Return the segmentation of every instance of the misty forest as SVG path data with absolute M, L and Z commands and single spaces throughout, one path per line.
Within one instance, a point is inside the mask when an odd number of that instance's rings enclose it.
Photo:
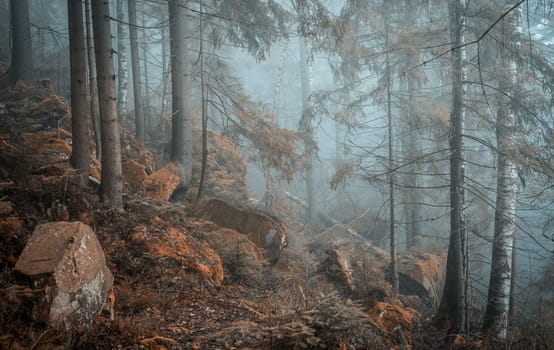
M 554 2 L 547 0 L 0 0 L 0 349 L 465 349 L 553 349 L 554 333 Z

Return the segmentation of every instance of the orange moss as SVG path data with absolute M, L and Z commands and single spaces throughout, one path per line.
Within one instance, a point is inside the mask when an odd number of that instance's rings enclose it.
M 433 278 L 438 278 L 441 273 L 441 267 L 445 266 L 446 260 L 446 254 L 437 255 L 429 253 L 423 253 L 419 255 L 420 259 L 417 260 L 413 266 L 414 275 L 415 274 L 421 278 L 425 276 L 429 276 Z
M 131 240 L 143 244 L 149 253 L 161 257 L 169 258 L 181 264 L 185 267 L 195 271 L 219 287 L 223 281 L 224 277 L 223 267 L 219 255 L 210 247 L 173 227 L 169 227 L 164 231 L 162 235 L 153 237 L 138 231 L 129 236 Z
M 72 138 L 70 133 L 62 129 L 58 129 L 56 130 L 49 130 L 32 133 L 24 133 L 23 135 L 25 146 L 25 154 L 41 160 L 40 164 L 48 164 L 58 162 L 62 160 L 68 160 L 72 152 L 72 147 L 65 141 Z
M 133 159 L 129 159 L 122 163 L 122 170 L 124 182 L 129 186 L 131 190 L 135 191 L 139 189 L 141 184 L 148 176 L 145 169 L 145 166 Z
M 172 333 L 176 333 L 185 335 L 189 335 L 193 333 L 192 332 L 190 329 L 184 327 L 178 326 L 171 326 L 167 328 L 168 331 Z
M 177 341 L 171 338 L 166 337 L 158 335 L 155 335 L 155 336 L 138 340 L 137 343 L 143 346 L 147 346 L 149 348 L 147 349 L 156 350 L 167 350 L 169 345 L 173 344 L 177 344 Z
M 37 108 L 49 110 L 53 110 L 58 109 L 63 110 L 67 113 L 69 112 L 68 107 L 68 105 L 61 100 L 59 96 L 58 96 L 54 94 L 52 95 L 47 97 L 43 99 L 38 103 Z
M 417 311 L 410 308 L 404 308 L 398 305 L 395 305 L 383 302 L 377 302 L 370 312 L 369 314 L 371 319 L 383 330 L 390 333 L 392 332 L 396 326 L 400 326 L 409 331 L 412 329 L 412 318 L 418 315 Z

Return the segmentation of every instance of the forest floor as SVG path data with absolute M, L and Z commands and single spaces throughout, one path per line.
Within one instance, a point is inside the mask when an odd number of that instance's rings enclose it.
M 265 250 L 256 245 L 245 235 L 208 221 L 197 206 L 152 198 L 141 191 L 134 172 L 125 172 L 124 211 L 103 207 L 94 184 L 83 186 L 67 162 L 71 153 L 68 105 L 48 88 L 19 88 L 0 91 L 0 349 L 342 349 L 428 349 L 445 347 L 443 330 L 434 330 L 426 319 L 431 309 L 415 297 L 396 298 L 385 281 L 383 257 L 372 255 L 360 263 L 367 278 L 351 281 L 341 268 L 339 259 L 323 243 L 323 254 L 319 254 L 312 238 L 305 234 L 296 214 L 298 208 L 282 207 L 278 215 L 288 228 L 288 244 L 277 263 L 269 264 Z M 15 270 L 17 260 L 36 226 L 47 221 L 83 221 L 93 228 L 103 248 L 108 266 L 114 277 L 114 320 L 107 312 L 97 315 L 88 330 L 60 332 L 34 320 L 32 316 L 36 293 Z M 124 148 L 124 161 L 133 160 L 147 170 L 153 166 L 153 156 L 127 134 Z M 236 174 L 243 170 L 218 169 L 218 176 L 212 178 L 211 194 L 217 193 L 221 187 L 239 186 Z M 91 175 L 98 177 L 98 162 L 91 158 Z M 481 348 L 480 343 L 462 343 L 461 348 Z M 233 168 L 235 159 L 225 165 Z M 245 203 L 240 209 L 250 210 Z

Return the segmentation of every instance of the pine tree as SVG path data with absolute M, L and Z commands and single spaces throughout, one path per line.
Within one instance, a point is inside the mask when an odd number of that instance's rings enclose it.
M 68 0 L 67 4 L 68 8 L 69 39 L 70 45 L 71 96 L 72 128 L 72 148 L 71 163 L 79 172 L 83 179 L 83 182 L 88 181 L 89 167 L 89 140 L 88 136 L 89 114 L 87 91 L 85 48 L 85 42 L 82 0 Z
M 129 22 L 130 43 L 131 49 L 131 59 L 133 82 L 134 109 L 135 117 L 135 134 L 139 139 L 144 140 L 145 134 L 145 128 L 144 109 L 142 96 L 141 85 L 139 53 L 139 49 L 137 39 L 137 19 L 136 0 L 128 0 Z
M 13 47 L 12 51 L 11 74 L 13 77 L 12 81 L 22 80 L 32 84 L 33 80 L 33 58 L 31 34 L 31 28 L 29 18 L 29 11 L 28 0 L 10 0 L 12 31 L 12 39 Z
M 123 207 L 122 192 L 123 187 L 122 182 L 121 148 L 119 127 L 117 115 L 115 77 L 114 73 L 109 10 L 109 3 L 104 0 L 92 0 L 91 5 L 93 24 L 96 59 L 98 76 L 97 77 L 102 136 L 102 158 L 101 185 L 103 198 L 111 207 L 119 208 Z
M 181 186 L 185 189 L 189 188 L 192 177 L 192 115 L 190 95 L 191 91 L 190 73 L 189 42 L 189 33 L 187 21 L 186 10 L 187 1 L 181 0 L 169 0 L 170 39 L 171 63 L 172 99 L 172 108 L 173 112 L 172 123 L 171 153 L 170 160 L 178 164 L 180 168 L 181 176 Z
M 465 48 L 458 47 L 464 42 L 465 12 L 465 0 L 457 0 L 449 5 L 450 23 L 450 33 L 453 50 L 451 59 L 452 65 L 452 101 L 450 117 L 450 231 L 446 272 L 446 279 L 443 294 L 438 314 L 442 317 L 445 313 L 451 325 L 449 333 L 460 333 L 464 330 L 465 304 L 465 281 L 463 247 L 465 223 L 463 214 L 464 198 L 464 164 L 463 142 L 464 108 Z

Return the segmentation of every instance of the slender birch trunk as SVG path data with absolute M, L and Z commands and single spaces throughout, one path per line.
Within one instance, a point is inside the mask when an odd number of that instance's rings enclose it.
M 494 231 L 490 279 L 485 317 L 483 326 L 484 332 L 504 340 L 507 335 L 509 322 L 508 321 L 513 268 L 512 259 L 515 237 L 517 229 L 516 220 L 516 204 L 518 188 L 518 178 L 516 161 L 511 153 L 517 143 L 516 126 L 516 106 L 517 64 L 515 60 L 507 51 L 506 47 L 515 42 L 515 46 L 519 46 L 519 37 L 522 33 L 521 22 L 522 10 L 520 5 L 504 18 L 502 32 L 506 35 L 500 52 L 501 64 L 500 68 L 505 70 L 505 80 L 500 82 L 500 91 L 508 92 L 511 101 L 506 101 L 506 96 L 499 94 L 496 127 L 498 157 L 497 176 L 497 190 Z M 507 6 L 513 5 L 513 1 L 507 1 Z

